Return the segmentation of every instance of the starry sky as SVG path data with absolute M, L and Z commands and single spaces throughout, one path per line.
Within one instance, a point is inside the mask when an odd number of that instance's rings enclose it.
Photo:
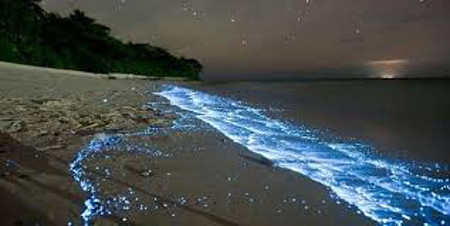
M 43 5 L 47 10 L 59 12 L 64 15 L 75 9 L 80 9 L 101 23 L 111 27 L 114 35 L 122 39 L 137 42 L 146 42 L 163 47 L 176 54 L 197 59 L 205 66 L 205 78 L 210 79 L 295 78 L 305 76 L 369 76 L 386 78 L 408 76 L 450 76 L 450 0 L 221 0 L 44 0 Z

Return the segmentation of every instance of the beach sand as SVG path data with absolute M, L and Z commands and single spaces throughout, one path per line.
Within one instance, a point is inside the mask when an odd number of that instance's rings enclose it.
M 99 77 L 73 72 L 67 73 L 62 70 L 40 69 L 8 64 L 0 64 L 0 198 L 2 202 L 0 209 L 2 225 L 55 225 L 80 224 L 86 195 L 69 173 L 69 165 L 78 151 L 100 133 L 129 133 L 141 131 L 147 127 L 168 127 L 176 116 L 155 109 L 142 107 L 148 102 L 159 102 L 165 100 L 150 94 L 167 81 L 151 81 L 139 79 L 109 79 L 105 76 Z M 114 172 L 102 186 L 101 192 L 105 194 L 132 191 L 139 205 L 145 204 L 146 210 L 115 211 L 111 216 L 93 219 L 93 225 L 370 225 L 374 223 L 331 197 L 328 190 L 316 183 L 295 173 L 272 167 L 270 163 L 234 143 L 212 129 L 183 131 L 160 135 L 131 137 L 128 141 L 140 145 L 150 145 L 168 157 L 155 158 L 141 154 L 114 153 L 112 159 L 98 158 L 89 161 L 85 170 L 95 172 L 97 168 L 107 166 Z

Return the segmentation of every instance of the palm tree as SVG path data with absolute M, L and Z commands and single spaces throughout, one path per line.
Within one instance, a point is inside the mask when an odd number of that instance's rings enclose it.
M 23 0 L 23 3 L 25 7 L 31 9 L 34 14 L 36 18 L 41 19 L 45 18 L 46 14 L 46 13 L 39 4 L 43 0 Z

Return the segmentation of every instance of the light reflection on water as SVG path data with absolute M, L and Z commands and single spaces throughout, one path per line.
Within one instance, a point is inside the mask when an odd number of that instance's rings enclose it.
M 234 141 L 246 147 L 251 151 L 272 160 L 275 166 L 292 170 L 306 176 L 315 181 L 327 187 L 341 199 L 354 206 L 366 216 L 381 224 L 439 224 L 444 225 L 450 221 L 450 182 L 448 166 L 440 164 L 422 164 L 411 162 L 386 159 L 373 154 L 376 150 L 372 146 L 359 142 L 340 142 L 323 140 L 315 133 L 302 126 L 288 124 L 265 116 L 262 110 L 247 106 L 243 103 L 193 90 L 175 86 L 165 86 L 161 91 L 154 94 L 167 98 L 171 104 L 189 112 L 194 113 L 195 117 L 205 122 L 215 128 Z

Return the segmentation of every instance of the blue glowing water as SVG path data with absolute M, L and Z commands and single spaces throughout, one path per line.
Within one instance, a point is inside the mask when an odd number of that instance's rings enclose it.
M 276 167 L 288 169 L 299 173 L 327 187 L 341 199 L 354 206 L 367 217 L 379 223 L 388 225 L 417 224 L 444 225 L 450 223 L 450 188 L 449 167 L 441 164 L 422 164 L 405 161 L 386 159 L 374 154 L 375 148 L 370 145 L 359 142 L 352 142 L 344 141 L 340 142 L 324 140 L 315 133 L 302 126 L 290 124 L 282 121 L 273 119 L 265 115 L 263 110 L 247 106 L 241 102 L 185 88 L 174 86 L 165 86 L 160 92 L 154 93 L 169 100 L 171 104 L 189 112 L 194 113 L 195 117 L 212 126 L 237 143 L 242 145 L 252 152 L 259 154 L 272 161 Z
M 124 135 L 110 135 L 102 134 L 96 136 L 89 144 L 77 153 L 70 165 L 70 172 L 74 180 L 79 183 L 80 187 L 87 194 L 86 199 L 84 202 L 84 210 L 81 215 L 83 223 L 85 226 L 91 225 L 92 218 L 99 216 L 109 216 L 118 210 L 129 210 L 131 205 L 130 196 L 133 195 L 133 191 L 129 188 L 128 192 L 111 197 L 106 197 L 100 192 L 99 185 L 100 184 L 95 178 L 99 177 L 93 170 L 89 170 L 85 165 L 89 160 L 102 157 L 107 158 L 116 153 L 122 152 L 133 154 L 137 154 L 139 153 L 156 157 L 162 156 L 161 152 L 150 149 L 146 147 L 141 147 L 127 143 L 126 136 Z M 111 170 L 107 168 L 103 169 L 104 175 L 100 175 L 101 179 L 108 180 L 111 174 Z
M 108 159 L 117 154 L 142 155 L 152 158 L 170 157 L 152 146 L 144 145 L 138 145 L 128 141 L 130 137 L 150 136 L 171 134 L 175 132 L 189 132 L 206 129 L 201 126 L 192 124 L 195 119 L 192 114 L 181 112 L 175 112 L 171 109 L 158 102 L 159 103 L 149 103 L 144 108 L 157 108 L 161 113 L 177 114 L 178 118 L 174 120 L 172 124 L 161 127 L 159 126 L 150 126 L 141 131 L 121 134 L 98 134 L 84 147 L 76 154 L 69 166 L 69 171 L 72 177 L 79 185 L 82 190 L 86 195 L 84 203 L 84 208 L 81 217 L 83 225 L 87 226 L 91 225 L 94 218 L 103 216 L 124 215 L 133 209 L 139 212 L 147 211 L 150 203 L 144 203 L 140 201 L 131 187 L 125 192 L 114 194 L 105 195 L 104 191 L 101 191 L 100 186 L 103 182 L 111 180 L 112 176 L 112 169 L 97 165 L 95 168 L 89 168 L 88 164 L 91 160 Z M 181 206 L 186 202 L 186 201 L 183 197 L 179 202 Z M 127 221 L 127 217 L 123 217 L 121 221 Z M 71 221 L 67 224 L 72 225 Z

